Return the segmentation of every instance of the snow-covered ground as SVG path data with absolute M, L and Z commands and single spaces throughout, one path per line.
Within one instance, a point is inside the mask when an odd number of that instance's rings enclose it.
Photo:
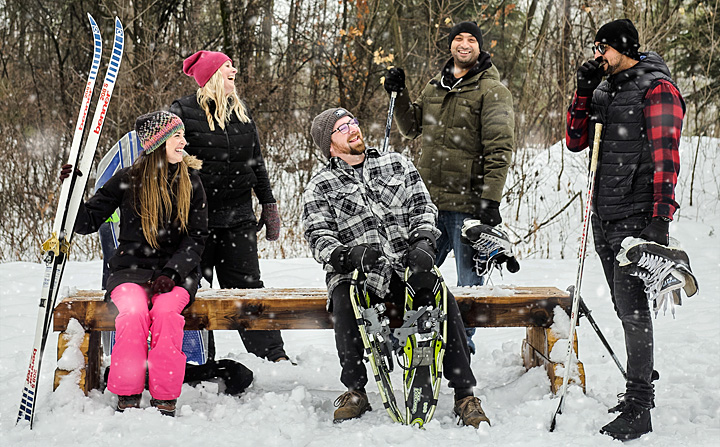
M 476 429 L 457 426 L 452 415 L 452 391 L 444 385 L 434 420 L 424 430 L 393 424 L 383 408 L 374 383 L 367 386 L 374 411 L 342 424 L 332 424 L 333 401 L 343 390 L 332 330 L 299 330 L 283 332 L 287 352 L 298 365 L 274 364 L 247 354 L 236 332 L 216 331 L 218 358 L 234 358 L 249 367 L 256 374 L 254 384 L 240 398 L 219 394 L 216 383 L 205 383 L 195 388 L 185 385 L 178 403 L 178 418 L 167 418 L 152 409 L 133 410 L 120 414 L 113 412 L 116 396 L 95 391 L 88 397 L 66 383 L 55 393 L 51 392 L 57 336 L 52 334 L 44 357 L 34 429 L 14 425 L 34 332 L 43 266 L 35 263 L 0 263 L 0 446 L 145 446 L 191 444 L 257 446 L 460 446 L 473 445 L 596 446 L 620 444 L 597 431 L 613 418 L 605 410 L 616 403 L 616 394 L 625 390 L 622 376 L 586 320 L 578 327 L 579 357 L 585 366 L 588 394 L 571 385 L 564 413 L 559 417 L 556 432 L 547 431 L 558 401 L 551 393 L 548 378 L 540 367 L 525 372 L 520 354 L 524 328 L 479 328 L 474 339 L 478 349 L 471 362 L 478 384 L 475 390 L 493 424 Z M 654 431 L 629 445 L 670 446 L 716 446 L 720 437 L 720 304 L 720 243 L 718 232 L 717 148 L 700 161 L 693 207 L 683 189 L 690 179 L 683 179 L 679 194 L 683 207 L 670 232 L 688 251 L 701 291 L 678 308 L 676 317 L 660 314 L 655 321 L 655 367 L 662 377 L 656 383 L 656 409 L 652 411 Z M 594 317 L 623 363 L 625 358 L 621 325 L 614 313 L 598 259 L 590 246 L 582 291 Z M 522 259 L 520 273 L 493 278 L 496 285 L 551 286 L 563 289 L 574 283 L 577 261 L 567 254 L 565 259 Z M 261 260 L 262 277 L 267 287 L 323 287 L 324 273 L 313 259 Z M 69 262 L 63 284 L 78 289 L 98 289 L 102 264 L 95 262 Z M 449 284 L 455 284 L 455 271 L 448 262 L 441 270 Z M 401 381 L 397 371 L 393 381 L 399 396 Z M 149 406 L 149 393 L 144 393 L 142 407 Z

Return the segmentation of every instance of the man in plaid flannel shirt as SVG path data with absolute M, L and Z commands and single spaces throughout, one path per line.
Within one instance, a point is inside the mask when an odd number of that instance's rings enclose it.
M 329 297 L 328 306 L 333 315 L 335 338 L 342 371 L 341 382 L 349 389 L 336 400 L 335 422 L 358 417 L 370 409 L 365 388 L 368 378 L 363 359 L 364 349 L 351 305 L 349 291 L 352 273 L 356 268 L 366 275 L 366 287 L 374 303 L 390 301 L 403 308 L 405 288 L 402 278 L 406 266 L 414 272 L 429 272 L 435 263 L 435 243 L 440 231 L 436 227 L 437 209 L 413 164 L 403 156 L 394 152 L 381 154 L 374 148 L 366 149 L 358 122 L 349 111 L 342 108 L 331 108 L 318 115 L 313 121 L 311 132 L 314 142 L 330 160 L 327 166 L 312 177 L 304 193 L 303 223 L 305 236 L 316 260 L 324 266 Z M 476 382 L 470 367 L 470 356 L 460 312 L 453 296 L 448 292 L 448 336 L 444 364 L 444 373 L 455 393 L 455 411 L 463 424 L 477 427 L 482 421 L 489 422 L 473 392 Z
M 638 32 L 630 20 L 622 19 L 602 25 L 595 38 L 593 59 L 586 62 L 577 71 L 577 90 L 567 116 L 566 141 L 569 151 L 582 151 L 593 139 L 594 123 L 603 123 L 597 173 L 592 220 L 595 248 L 600 257 L 616 311 L 624 328 L 627 356 L 627 373 L 626 390 L 619 405 L 608 411 L 621 413 L 616 419 L 602 428 L 600 432 L 622 440 L 637 438 L 652 430 L 650 411 L 654 406 L 653 329 L 650 311 L 642 280 L 619 271 L 616 256 L 625 237 L 638 237 L 664 245 L 669 243 L 669 224 L 678 205 L 674 194 L 679 168 L 679 144 L 686 105 L 663 60 L 654 52 L 639 52 Z M 604 74 L 608 79 L 601 82 Z

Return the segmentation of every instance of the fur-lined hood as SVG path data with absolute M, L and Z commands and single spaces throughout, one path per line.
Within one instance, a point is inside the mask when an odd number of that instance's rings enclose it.
M 191 155 L 185 155 L 184 154 L 183 159 L 187 164 L 189 168 L 197 170 L 201 170 L 203 162 L 195 156 Z

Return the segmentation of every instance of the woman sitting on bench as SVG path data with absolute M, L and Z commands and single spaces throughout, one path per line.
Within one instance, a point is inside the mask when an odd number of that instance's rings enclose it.
M 152 405 L 165 415 L 174 416 L 177 399 L 181 393 L 186 359 L 182 351 L 184 318 L 180 313 L 194 298 L 199 278 L 198 269 L 207 233 L 207 200 L 197 171 L 202 163 L 194 157 L 185 155 L 183 149 L 186 144 L 183 121 L 172 113 L 161 111 L 139 116 L 134 127 L 144 150 L 132 166 L 120 170 L 91 198 L 79 207 L 75 233 L 84 234 L 95 232 L 119 207 L 121 211 L 119 246 L 109 262 L 110 274 L 108 278 L 106 299 L 110 298 L 120 311 L 115 321 L 116 335 L 107 388 L 118 396 L 117 412 L 139 407 L 145 384 L 147 367 Z M 72 165 L 63 165 L 60 177 L 61 181 L 69 177 L 73 170 Z M 149 353 L 146 339 L 152 334 Z

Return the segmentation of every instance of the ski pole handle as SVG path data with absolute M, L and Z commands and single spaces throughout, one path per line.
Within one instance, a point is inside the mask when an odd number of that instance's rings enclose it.
M 602 130 L 603 125 L 600 123 L 596 123 L 592 148 L 591 164 L 590 169 L 591 174 L 593 177 L 597 169 L 597 165 L 599 156 L 599 147 Z

